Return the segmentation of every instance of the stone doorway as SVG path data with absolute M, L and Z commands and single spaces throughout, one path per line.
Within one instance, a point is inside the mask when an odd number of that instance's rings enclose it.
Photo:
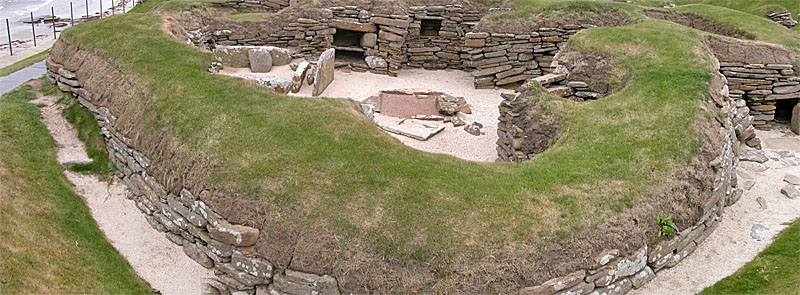
M 361 47 L 361 40 L 364 34 L 363 32 L 354 31 L 350 30 L 342 29 L 337 29 L 335 34 L 333 36 L 333 40 L 332 45 L 337 48 L 337 52 L 339 49 L 339 47 Z
M 783 124 L 789 124 L 792 119 L 792 111 L 794 107 L 798 102 L 798 99 L 784 99 L 782 100 L 777 100 L 776 103 L 775 116 L 774 118 L 776 123 Z

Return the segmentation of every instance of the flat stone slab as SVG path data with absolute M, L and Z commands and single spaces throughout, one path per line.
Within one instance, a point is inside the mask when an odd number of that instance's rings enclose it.
M 431 124 L 431 122 L 421 122 L 417 120 L 405 119 L 397 118 L 383 115 L 379 113 L 374 113 L 374 122 L 385 131 L 405 136 L 422 141 L 427 140 L 445 129 L 445 125 Z
M 766 138 L 764 142 L 765 147 L 772 149 L 787 150 L 796 152 L 800 152 L 800 138 Z
M 788 184 L 782 188 L 781 189 L 781 193 L 783 194 L 790 199 L 795 199 L 799 197 L 800 197 L 800 192 L 796 189 L 794 185 Z

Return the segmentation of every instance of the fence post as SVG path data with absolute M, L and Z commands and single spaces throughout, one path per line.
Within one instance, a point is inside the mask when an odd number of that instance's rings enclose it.
M 90 16 L 89 13 L 89 7 L 88 0 L 85 0 L 86 17 L 85 22 L 88 22 Z
M 103 16 L 102 1 L 103 0 L 99 0 L 100 10 L 100 17 L 102 20 Z
M 57 39 L 56 21 L 56 20 L 54 12 L 54 8 L 52 6 L 51 8 L 51 12 L 52 16 L 51 17 L 52 21 L 51 24 L 53 28 L 54 35 L 54 39 Z
M 8 40 L 10 55 L 13 56 L 13 51 L 11 41 L 10 28 L 9 24 L 9 20 L 7 17 L 6 21 L 7 31 L 8 36 Z
M 38 46 L 37 45 L 36 40 L 35 27 L 33 14 L 34 13 L 30 12 L 31 22 L 32 32 L 34 47 Z
M 111 0 L 111 4 L 112 16 L 115 15 L 115 9 L 114 0 Z
M 71 26 L 74 26 L 74 19 L 73 6 L 73 2 L 70 2 L 70 10 L 71 22 Z

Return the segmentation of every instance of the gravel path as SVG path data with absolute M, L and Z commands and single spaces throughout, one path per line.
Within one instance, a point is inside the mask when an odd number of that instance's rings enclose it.
M 163 294 L 201 294 L 201 288 L 205 278 L 213 278 L 213 273 L 201 266 L 184 254 L 182 248 L 172 243 L 162 234 L 152 228 L 139 210 L 135 207 L 134 202 L 125 198 L 125 186 L 118 181 L 105 182 L 92 175 L 84 175 L 64 170 L 64 172 L 70 182 L 75 186 L 73 190 L 83 198 L 98 226 L 105 235 L 107 240 L 122 254 L 140 277 L 150 283 L 151 287 Z M 60 114 L 65 105 L 55 103 L 59 96 L 48 96 L 31 102 L 35 104 L 42 103 L 48 105 L 42 108 L 42 120 L 57 143 L 57 158 L 60 164 L 71 162 L 84 162 L 89 161 L 84 145 L 77 137 L 77 132 Z
M 766 143 L 764 150 L 770 160 L 764 164 L 769 168 L 761 173 L 746 169 L 750 163 L 741 162 L 738 170 L 750 175 L 755 184 L 751 189 L 746 191 L 738 202 L 725 210 L 719 226 L 694 252 L 676 266 L 659 272 L 655 278 L 641 289 L 634 291 L 628 294 L 694 294 L 730 275 L 752 259 L 760 252 L 769 245 L 777 234 L 789 225 L 788 223 L 800 217 L 800 199 L 789 199 L 779 191 L 786 184 L 783 180 L 784 175 L 789 174 L 800 176 L 800 166 L 793 166 L 786 163 L 794 161 L 800 162 L 800 157 L 783 157 L 777 153 L 782 150 L 789 150 L 800 156 L 800 137 L 792 134 L 782 127 L 779 131 L 757 132 L 758 136 Z M 761 233 L 762 240 L 758 241 L 750 236 L 751 230 L 755 224 L 760 224 L 769 229 Z M 766 202 L 767 208 L 763 209 L 756 199 L 761 196 Z M 740 176 L 738 181 L 743 184 L 749 180 Z M 781 142 L 780 146 L 770 143 Z
M 468 134 L 463 126 L 455 128 L 447 122 L 445 130 L 426 141 L 421 141 L 400 135 L 388 133 L 410 147 L 427 152 L 446 154 L 470 161 L 481 162 L 494 162 L 497 158 L 496 143 L 497 139 L 498 107 L 502 99 L 500 93 L 514 91 L 505 89 L 474 89 L 472 75 L 466 72 L 453 70 L 432 71 L 421 69 L 404 69 L 399 72 L 398 77 L 361 72 L 349 72 L 337 70 L 333 81 L 322 95 L 327 97 L 348 98 L 361 102 L 383 90 L 392 90 L 412 88 L 425 88 L 445 93 L 457 97 L 464 97 L 474 113 L 467 116 L 467 123 L 478 122 L 483 124 L 484 135 L 476 136 Z M 291 77 L 293 73 L 288 66 L 275 66 L 270 72 L 256 75 Z M 310 97 L 312 88 L 305 83 L 300 93 L 290 95 Z M 248 69 L 224 68 L 225 73 L 252 74 Z M 435 125 L 440 123 L 427 122 L 425 123 Z

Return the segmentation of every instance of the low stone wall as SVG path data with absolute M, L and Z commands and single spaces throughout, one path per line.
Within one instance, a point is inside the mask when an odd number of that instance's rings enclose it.
M 743 143 L 740 130 L 751 129 L 752 118 L 747 107 L 736 107 L 743 100 L 732 98 L 728 90 L 726 78 L 717 72 L 712 83 L 711 96 L 716 108 L 726 111 L 726 117 L 716 117 L 719 124 L 719 135 L 723 142 L 723 148 L 720 154 L 709 164 L 715 172 L 712 195 L 702 208 L 702 217 L 691 227 L 681 230 L 678 235 L 654 245 L 646 245 L 633 253 L 627 255 L 615 249 L 605 251 L 596 256 L 590 265 L 562 277 L 552 279 L 540 285 L 524 288 L 519 293 L 524 294 L 624 294 L 635 288 L 639 288 L 655 277 L 660 270 L 673 267 L 694 251 L 717 227 L 725 207 L 733 204 L 743 195 L 743 189 L 739 188 L 735 168 L 738 164 L 739 145 Z M 523 113 L 527 104 L 519 92 L 515 95 L 508 95 L 500 108 L 508 117 L 515 118 L 515 114 Z M 517 153 L 509 157 L 511 161 L 517 162 L 529 159 L 529 155 Z M 512 128 L 517 127 L 513 119 L 504 121 L 501 117 L 501 124 L 511 122 Z M 507 135 L 512 135 L 526 131 L 520 129 Z M 715 65 L 715 71 L 721 70 L 718 61 Z M 499 151 L 506 147 L 498 147 Z
M 748 106 L 754 118 L 752 125 L 757 129 L 770 130 L 774 124 L 776 105 L 779 100 L 795 100 L 800 99 L 800 78 L 791 64 L 768 64 L 732 62 L 721 62 L 720 71 L 727 79 L 731 97 L 735 99 L 743 99 L 738 107 Z M 756 146 L 756 142 L 748 142 L 748 146 Z
M 782 10 L 784 11 L 774 12 L 769 14 L 768 17 L 775 22 L 776 22 L 788 28 L 792 28 L 798 24 L 798 21 L 795 20 L 790 12 L 786 10 Z M 798 15 L 798 19 L 800 19 L 800 15 Z
M 231 224 L 213 210 L 200 197 L 208 191 L 192 191 L 183 187 L 178 195 L 168 193 L 163 184 L 148 174 L 147 170 L 150 166 L 150 160 L 132 146 L 132 141 L 115 130 L 116 118 L 107 108 L 93 104 L 93 94 L 82 88 L 76 73 L 48 60 L 46 77 L 49 82 L 56 84 L 61 91 L 72 93 L 79 103 L 93 113 L 105 138 L 108 153 L 116 169 L 116 174 L 128 188 L 128 198 L 132 199 L 154 229 L 164 233 L 166 238 L 183 248 L 185 254 L 204 267 L 215 270 L 216 278 L 205 285 L 205 294 L 340 294 L 336 278 L 290 270 L 280 274 L 268 260 L 257 255 L 252 247 L 258 239 L 259 230 L 248 226 Z
M 150 160 L 133 145 L 133 141 L 117 131 L 117 118 L 105 107 L 96 103 L 97 96 L 82 87 L 79 75 L 87 76 L 87 72 L 71 71 L 53 62 L 51 57 L 47 63 L 47 80 L 57 85 L 62 91 L 71 92 L 81 104 L 93 113 L 106 139 L 109 155 L 118 169 L 116 173 L 129 188 L 129 195 L 155 229 L 164 232 L 166 237 L 183 248 L 187 255 L 205 267 L 215 269 L 216 278 L 206 284 L 206 293 L 214 294 L 340 294 L 336 278 L 288 270 L 279 272 L 267 258 L 258 256 L 252 247 L 260 235 L 258 229 L 229 223 L 203 201 L 203 195 L 209 191 L 192 191 L 184 186 L 177 194 L 168 193 L 163 184 L 149 174 Z M 590 264 L 565 276 L 552 279 L 540 285 L 521 289 L 519 294 L 623 294 L 648 282 L 662 269 L 673 267 L 697 248 L 718 225 L 725 206 L 734 203 L 743 193 L 738 186 L 735 171 L 740 142 L 736 130 L 748 130 L 752 121 L 748 108 L 735 106 L 741 102 L 730 97 L 724 76 L 716 72 L 711 95 L 716 107 L 726 112 L 727 116 L 716 117 L 719 123 L 719 135 L 723 143 L 721 153 L 709 164 L 715 172 L 712 195 L 702 208 L 703 215 L 694 226 L 682 230 L 677 236 L 654 245 L 647 245 L 632 253 L 625 253 L 612 249 L 599 254 Z M 525 105 L 511 102 L 511 115 L 524 111 Z M 715 72 L 720 70 L 718 63 Z
M 506 34 L 472 31 L 480 20 L 489 13 L 501 9 L 475 10 L 466 9 L 460 5 L 441 6 L 414 6 L 409 8 L 408 14 L 377 14 L 355 6 L 332 7 L 321 10 L 321 15 L 313 18 L 297 18 L 281 29 L 265 36 L 234 23 L 227 24 L 217 23 L 215 31 L 191 33 L 191 39 L 196 46 L 204 48 L 215 45 L 273 46 L 291 48 L 295 51 L 294 57 L 314 58 L 329 47 L 341 52 L 347 52 L 362 57 L 362 61 L 350 62 L 336 61 L 340 67 L 346 66 L 355 71 L 370 71 L 374 73 L 396 76 L 399 69 L 404 67 L 434 69 L 453 69 L 471 71 L 475 78 L 474 84 L 476 88 L 488 88 L 519 82 L 551 72 L 551 64 L 556 54 L 565 46 L 568 39 L 580 30 L 595 26 L 583 24 L 573 24 L 555 28 L 541 28 L 525 34 Z M 334 36 L 344 31 L 350 31 L 361 35 L 359 41 L 342 44 Z
M 268 12 L 276 12 L 286 7 L 288 7 L 297 0 L 228 0 L 216 4 L 220 6 L 234 8 L 238 9 L 245 8 L 257 8 L 262 9 Z

